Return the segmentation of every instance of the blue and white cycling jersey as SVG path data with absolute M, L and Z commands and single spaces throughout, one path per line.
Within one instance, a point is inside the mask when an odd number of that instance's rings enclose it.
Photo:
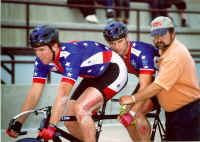
M 110 64 L 113 52 L 109 48 L 102 44 L 97 42 L 89 41 L 76 41 L 78 42 L 62 43 L 61 42 L 61 47 L 59 53 L 56 58 L 54 62 L 54 63 L 47 64 L 43 64 L 40 59 L 36 56 L 35 63 L 33 79 L 33 82 L 45 83 L 47 76 L 50 71 L 58 73 L 63 75 L 61 81 L 64 82 L 70 82 L 73 86 L 79 76 L 84 77 L 82 78 L 93 77 L 97 77 L 101 75 L 102 75 L 109 65 Z
M 139 74 L 153 74 L 156 68 L 155 67 L 155 57 L 159 55 L 158 53 L 158 49 L 157 49 L 153 46 L 151 44 L 143 43 L 145 42 L 135 41 L 130 41 L 129 44 L 129 49 L 128 53 L 124 58 L 124 60 L 127 66 L 129 73 L 136 74 L 134 75 L 139 76 Z

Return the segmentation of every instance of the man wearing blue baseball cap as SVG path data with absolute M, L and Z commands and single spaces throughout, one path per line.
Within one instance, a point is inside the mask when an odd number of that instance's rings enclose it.
M 199 82 L 198 77 L 196 72 L 195 63 L 193 59 L 185 45 L 176 39 L 175 36 L 176 34 L 173 22 L 167 17 L 160 16 L 154 19 L 151 23 L 151 34 L 155 45 L 159 50 L 160 57 L 159 62 L 159 69 L 158 74 L 153 82 L 144 89 L 138 92 L 132 96 L 124 96 L 120 98 L 120 105 L 129 104 L 133 104 L 137 102 L 146 100 L 154 96 L 157 96 L 159 102 L 166 112 L 166 141 L 200 141 L 200 93 Z

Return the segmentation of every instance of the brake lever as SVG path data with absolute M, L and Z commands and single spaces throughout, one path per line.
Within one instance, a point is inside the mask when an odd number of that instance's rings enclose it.
M 11 119 L 9 123 L 8 130 L 10 131 L 12 127 L 13 123 L 14 125 L 15 119 Z

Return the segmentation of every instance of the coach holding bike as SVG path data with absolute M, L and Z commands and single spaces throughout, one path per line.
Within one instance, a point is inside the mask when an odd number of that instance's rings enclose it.
M 103 34 L 105 39 L 109 45 L 110 48 L 118 53 L 124 60 L 128 69 L 129 73 L 135 75 L 138 79 L 138 84 L 136 88 L 133 92 L 134 93 L 143 89 L 151 83 L 154 77 L 153 77 L 155 73 L 156 69 L 154 61 L 158 55 L 158 50 L 152 45 L 144 42 L 138 41 L 131 41 L 128 36 L 128 29 L 126 25 L 120 22 L 113 21 L 107 24 L 104 30 Z M 133 106 L 127 107 L 126 109 L 127 113 L 121 114 L 120 121 L 125 127 L 133 141 L 150 141 L 151 128 L 150 124 L 148 120 L 145 116 L 146 113 L 158 108 L 160 108 L 156 97 L 151 98 L 145 101 L 141 101 Z
M 92 41 L 63 42 L 59 42 L 58 31 L 56 28 L 46 25 L 36 27 L 31 33 L 30 38 L 31 45 L 35 51 L 36 55 L 33 79 L 33 84 L 27 96 L 21 111 L 23 112 L 34 108 L 38 104 L 48 73 L 52 71 L 61 74 L 62 77 L 57 94 L 56 99 L 53 106 L 53 110 L 48 127 L 43 129 L 40 133 L 40 135 L 43 139 L 48 140 L 52 139 L 56 131 L 56 124 L 60 121 L 69 98 L 70 100 L 67 110 L 67 115 L 75 115 L 77 119 L 77 122 L 69 122 L 65 124 L 72 135 L 85 142 L 96 142 L 96 136 L 95 138 L 96 131 L 95 124 L 91 116 L 93 112 L 97 110 L 113 96 L 117 94 L 125 85 L 127 81 L 127 70 L 125 64 L 119 55 L 104 45 L 100 43 Z M 7 130 L 8 135 L 12 137 L 17 137 L 23 123 L 27 116 L 18 119 L 16 123 L 11 126 L 11 129 Z M 76 81 L 79 76 L 83 77 L 83 79 L 70 98 L 69 95 Z
M 187 48 L 179 41 L 175 37 L 176 34 L 174 26 L 171 20 L 167 17 L 160 16 L 154 19 L 151 24 L 151 34 L 155 45 L 159 50 L 160 57 L 159 62 L 159 71 L 156 77 L 154 82 L 149 85 L 145 89 L 138 92 L 132 96 L 125 96 L 120 98 L 120 103 L 121 105 L 134 103 L 145 100 L 154 96 L 157 95 L 160 105 L 165 109 L 166 113 L 166 135 L 168 141 L 200 141 L 200 91 L 198 78 L 197 74 L 195 70 L 195 63 Z

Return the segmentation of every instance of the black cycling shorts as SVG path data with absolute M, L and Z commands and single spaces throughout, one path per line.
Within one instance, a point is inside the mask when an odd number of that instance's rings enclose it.
M 104 74 L 96 78 L 87 78 L 83 79 L 74 92 L 71 97 L 71 100 L 77 100 L 81 95 L 84 91 L 85 90 L 89 87 L 93 87 L 97 89 L 103 94 L 105 102 L 112 98 L 115 95 L 120 91 L 123 89 L 127 82 L 127 77 L 128 79 L 126 68 L 124 69 L 125 65 L 124 67 L 122 63 L 122 68 L 121 65 L 119 65 L 115 63 L 110 63 L 109 67 L 107 69 L 104 73 Z M 111 87 L 114 86 L 118 86 L 120 87 L 119 90 L 115 91 L 112 91 L 115 89 Z

